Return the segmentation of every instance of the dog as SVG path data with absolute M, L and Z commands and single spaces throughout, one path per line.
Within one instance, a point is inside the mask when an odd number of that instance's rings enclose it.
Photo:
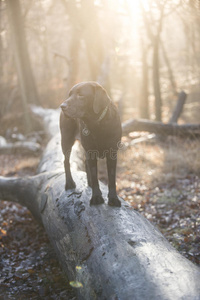
M 76 188 L 73 180 L 70 169 L 69 157 L 71 152 L 71 149 L 75 141 L 78 127 L 82 145 L 86 153 L 86 169 L 88 184 L 92 189 L 92 197 L 90 201 L 90 205 L 96 205 L 105 203 L 100 190 L 97 175 L 97 158 L 106 158 L 108 177 L 108 186 L 109 190 L 108 197 L 108 204 L 111 206 L 121 207 L 121 203 L 116 192 L 116 174 L 117 152 L 121 142 L 121 136 L 122 132 L 120 118 L 116 107 L 108 95 L 105 89 L 99 84 L 96 82 L 91 81 L 87 82 L 82 82 L 77 84 L 70 90 L 68 99 L 61 104 L 60 124 L 61 136 L 61 144 L 63 153 L 65 157 L 64 163 L 66 179 L 65 190 Z

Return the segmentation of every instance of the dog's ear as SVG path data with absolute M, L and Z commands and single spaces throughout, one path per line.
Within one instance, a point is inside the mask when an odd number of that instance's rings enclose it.
M 105 109 L 108 104 L 109 104 L 110 100 L 110 99 L 106 91 L 103 87 L 99 85 L 95 85 L 95 91 L 93 105 L 93 109 L 96 114 L 97 114 Z

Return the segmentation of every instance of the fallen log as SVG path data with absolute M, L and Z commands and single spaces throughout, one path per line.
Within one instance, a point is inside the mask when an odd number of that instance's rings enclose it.
M 177 123 L 178 119 L 180 116 L 183 109 L 183 107 L 187 97 L 187 94 L 183 91 L 182 91 L 179 93 L 178 100 L 174 109 L 171 117 L 169 121 L 169 123 Z M 156 135 L 157 134 L 153 133 L 145 136 L 143 136 L 139 138 L 137 138 L 131 141 L 130 145 L 135 145 L 135 144 L 147 142 L 152 141 L 156 139 Z M 128 121 L 128 124 L 126 123 L 123 124 L 123 129 L 125 134 L 126 133 L 127 134 L 126 130 L 127 130 L 129 126 L 131 121 Z M 156 124 L 158 124 L 157 121 Z M 160 138 L 160 133 L 159 136 Z M 139 121 L 141 121 L 140 119 Z
M 17 142 L 11 143 L 7 143 L 1 146 L 0 147 L 0 154 L 16 154 L 16 153 L 34 155 L 39 155 L 37 154 L 41 153 L 41 146 L 37 143 L 29 141 L 19 141 Z
M 143 119 L 132 119 L 123 123 L 122 126 L 123 135 L 127 135 L 131 132 L 136 131 L 145 131 L 157 134 L 163 135 L 167 135 L 178 136 L 186 138 L 186 137 L 193 138 L 199 138 L 200 136 L 200 124 L 185 124 L 179 125 L 175 123 L 171 124 L 171 123 L 166 124 L 161 122 L 151 121 Z
M 59 134 L 51 139 L 44 152 L 36 176 L 24 178 L 0 178 L 0 199 L 17 202 L 28 207 L 34 216 L 42 223 L 57 254 L 59 260 L 70 281 L 76 282 L 80 287 L 77 291 L 77 299 L 119 299 L 124 300 L 159 299 L 200 299 L 200 269 L 181 255 L 172 247 L 158 230 L 123 200 L 121 209 L 107 206 L 107 186 L 100 184 L 106 203 L 102 205 L 90 207 L 89 202 L 91 195 L 91 190 L 87 185 L 85 172 L 78 171 L 80 159 L 76 164 L 76 156 L 72 174 L 77 186 L 76 190 L 64 191 L 65 180 Z

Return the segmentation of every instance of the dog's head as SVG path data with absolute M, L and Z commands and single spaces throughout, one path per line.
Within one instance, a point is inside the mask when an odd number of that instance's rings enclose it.
M 65 115 L 66 115 L 73 118 L 86 118 L 90 117 L 97 116 L 102 113 L 102 112 L 110 102 L 110 99 L 105 89 L 99 84 L 95 82 L 84 82 L 77 84 L 70 90 L 68 99 L 64 101 L 61 105 L 61 108 Z

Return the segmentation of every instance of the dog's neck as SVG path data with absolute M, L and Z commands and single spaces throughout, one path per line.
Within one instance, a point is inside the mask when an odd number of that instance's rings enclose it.
M 99 125 L 100 123 L 105 117 L 108 110 L 109 105 L 110 103 L 104 108 L 104 109 L 100 115 L 96 121 L 95 119 L 95 124 Z M 84 123 L 84 129 L 83 127 L 82 133 L 85 135 L 90 135 L 91 132 L 90 131 L 88 128 L 87 124 L 86 124 L 87 122 L 87 120 L 85 124 L 85 120 L 82 119 L 83 125 Z
M 96 125 L 100 125 L 100 123 L 105 117 L 108 111 L 108 110 L 110 103 L 103 109 L 103 111 L 99 114 L 98 118 L 94 112 L 92 113 L 94 114 L 89 114 L 89 118 L 88 116 L 86 116 L 83 118 L 80 119 L 85 123 L 89 125 L 90 124 Z

